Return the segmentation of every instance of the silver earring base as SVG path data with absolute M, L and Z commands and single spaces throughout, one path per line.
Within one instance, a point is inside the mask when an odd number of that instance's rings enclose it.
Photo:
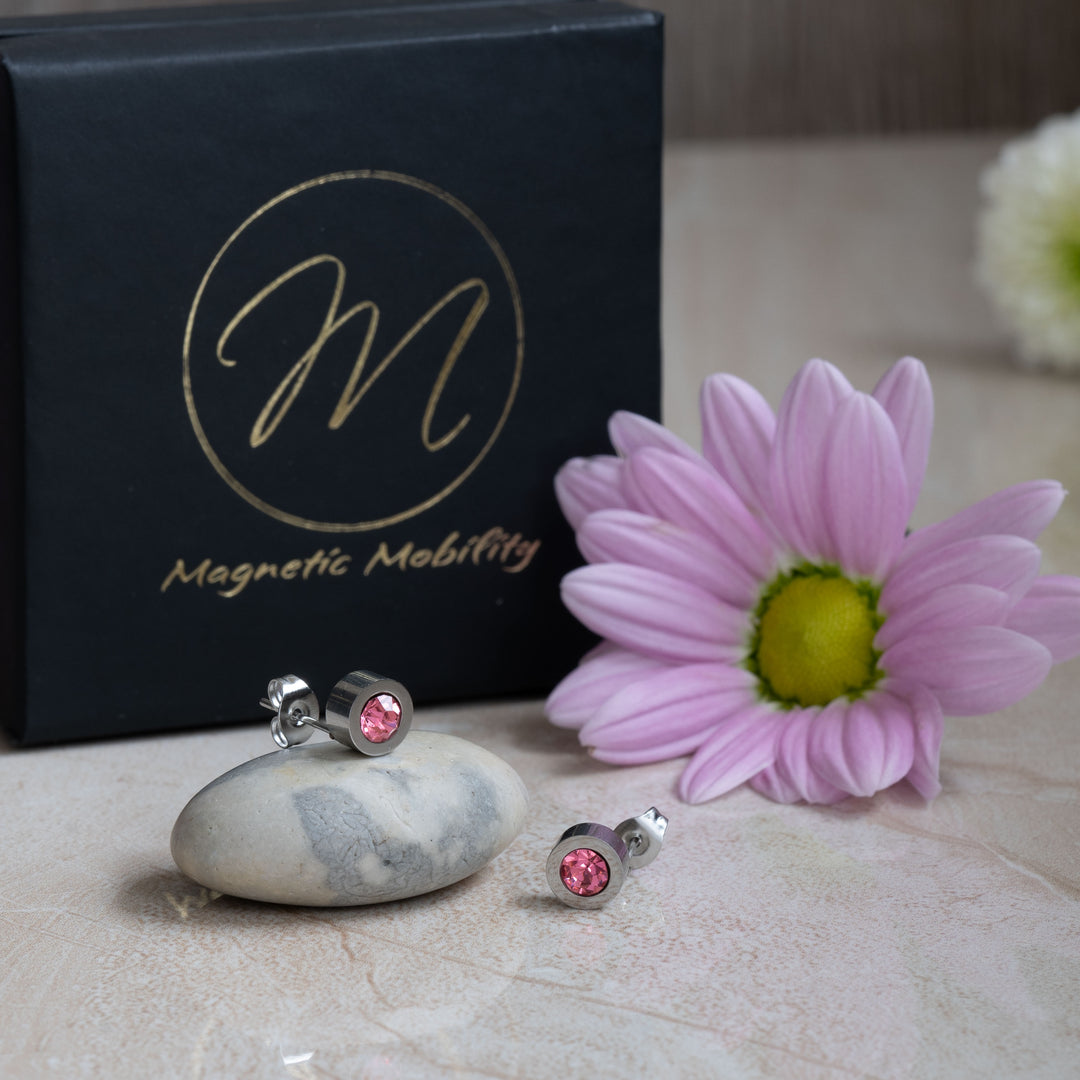
M 305 742 L 311 735 L 320 713 L 318 698 L 305 681 L 293 674 L 274 679 L 268 684 L 267 697 L 259 701 L 263 707 L 277 711 L 271 722 L 271 733 L 278 746 L 285 749 Z
M 641 815 L 625 820 L 614 828 L 630 851 L 630 868 L 637 869 L 648 865 L 658 856 L 666 831 L 668 819 L 653 807 Z

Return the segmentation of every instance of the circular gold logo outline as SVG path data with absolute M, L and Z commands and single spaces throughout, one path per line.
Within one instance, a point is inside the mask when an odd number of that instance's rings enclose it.
M 524 336 L 522 304 L 517 282 L 509 262 L 497 240 L 481 219 L 468 207 L 449 193 L 426 181 L 404 174 L 382 170 L 352 170 L 327 174 L 297 185 L 276 196 L 252 213 L 232 234 L 215 256 L 201 281 L 188 316 L 183 343 L 183 387 L 190 421 L 203 452 L 217 472 L 233 491 L 261 512 L 282 522 L 313 531 L 348 533 L 368 531 L 394 524 L 419 514 L 440 502 L 467 479 L 485 457 L 500 435 L 518 391 L 523 364 Z M 387 180 L 418 189 L 439 199 L 463 216 L 480 234 L 498 261 L 510 290 L 515 315 L 516 347 L 513 381 L 501 414 L 487 441 L 466 469 L 440 491 L 411 508 L 381 519 L 347 523 L 323 522 L 302 517 L 277 508 L 249 490 L 236 479 L 211 446 L 198 417 L 191 383 L 190 348 L 194 323 L 200 302 L 211 276 L 230 247 L 251 224 L 278 204 L 295 195 L 314 187 L 342 180 L 364 180 L 368 179 Z

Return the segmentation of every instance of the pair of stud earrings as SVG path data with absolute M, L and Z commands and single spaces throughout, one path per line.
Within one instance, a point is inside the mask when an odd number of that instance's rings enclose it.
M 325 715 L 321 716 L 318 697 L 305 681 L 293 674 L 271 679 L 266 696 L 259 701 L 261 706 L 275 713 L 271 726 L 271 733 L 277 745 L 284 749 L 303 743 L 318 728 L 343 745 L 368 756 L 380 756 L 391 752 L 403 741 L 412 723 L 413 705 L 409 691 L 399 682 L 362 669 L 348 673 L 335 684 L 327 701 Z
M 337 742 L 371 757 L 390 753 L 405 737 L 412 723 L 413 705 L 409 692 L 401 683 L 362 669 L 348 673 L 334 685 L 322 716 L 317 695 L 306 682 L 293 674 L 272 679 L 260 705 L 276 714 L 270 724 L 273 739 L 283 750 L 306 741 L 317 727 Z M 630 871 L 650 864 L 659 853 L 669 820 L 654 807 L 640 815 L 623 821 L 612 829 L 598 823 L 580 823 L 566 830 L 551 851 L 546 864 L 546 878 L 554 895 L 570 907 L 589 910 L 605 904 L 620 891 Z

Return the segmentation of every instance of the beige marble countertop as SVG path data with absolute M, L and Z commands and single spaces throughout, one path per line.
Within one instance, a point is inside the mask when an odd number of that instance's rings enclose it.
M 190 795 L 220 772 L 269 750 L 266 726 L 0 754 L 0 1003 L 0 1077 L 141 1078 L 615 1078 L 1072 1077 L 1080 1066 L 1080 661 L 1057 668 L 1032 698 L 995 716 L 946 721 L 940 797 L 928 807 L 905 786 L 829 809 L 775 805 L 746 788 L 703 806 L 683 806 L 673 791 L 680 762 L 617 770 L 590 761 L 571 734 L 546 725 L 538 701 L 419 710 L 416 725 L 462 735 L 503 755 L 525 778 L 533 800 L 526 832 L 483 872 L 436 895 L 352 911 L 282 908 L 209 895 L 176 871 L 167 846 L 173 820 Z M 981 137 L 889 142 L 672 146 L 666 184 L 666 414 L 669 425 L 696 440 L 696 387 L 706 373 L 724 368 L 752 379 L 774 403 L 799 363 L 815 354 L 836 361 L 863 390 L 904 352 L 925 359 L 936 387 L 937 427 L 918 522 L 932 521 L 1010 482 L 1050 475 L 1080 493 L 1080 381 L 1019 371 L 969 277 L 976 178 L 1000 140 Z M 613 823 L 656 803 L 671 817 L 662 858 L 633 875 L 615 901 L 595 912 L 570 912 L 547 895 L 543 861 L 562 828 L 584 819 Z M 1074 496 L 1044 538 L 1045 571 L 1080 573 L 1080 501 Z

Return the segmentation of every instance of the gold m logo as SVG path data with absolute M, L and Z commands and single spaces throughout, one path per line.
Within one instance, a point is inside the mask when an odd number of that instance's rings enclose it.
M 524 348 L 522 304 L 510 263 L 487 226 L 463 203 L 427 182 L 392 172 L 358 171 L 321 176 L 282 193 L 251 214 L 232 234 L 207 268 L 190 309 L 184 339 L 184 391 L 191 425 L 207 459 L 235 493 L 266 514 L 300 528 L 334 532 L 366 531 L 407 519 L 440 502 L 470 476 L 501 434 L 520 382 Z M 389 413 L 396 435 L 392 448 L 362 435 Z

